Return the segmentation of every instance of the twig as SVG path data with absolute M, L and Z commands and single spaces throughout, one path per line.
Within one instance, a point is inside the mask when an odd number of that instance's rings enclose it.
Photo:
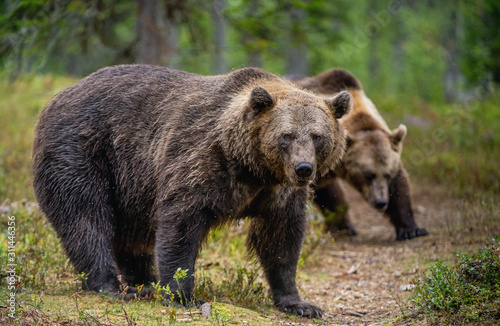
M 121 306 L 122 310 L 124 313 L 124 314 L 125 319 L 126 317 L 127 323 L 129 326 L 133 326 L 134 324 L 128 315 L 124 307 L 124 301 L 122 297 Z
M 192 312 L 188 311 L 186 312 L 178 312 L 177 315 L 186 315 L 197 314 L 201 314 L 201 311 L 194 311 Z
M 364 314 L 360 312 L 354 311 L 347 311 L 343 314 L 345 314 L 356 317 L 364 317 Z

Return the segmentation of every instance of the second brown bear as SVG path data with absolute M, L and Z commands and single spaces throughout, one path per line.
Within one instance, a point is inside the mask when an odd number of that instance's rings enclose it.
M 348 90 L 351 94 L 353 99 L 353 110 L 341 119 L 341 123 L 348 133 L 347 149 L 342 161 L 335 170 L 326 177 L 320 179 L 315 190 L 315 202 L 321 209 L 325 217 L 327 230 L 333 232 L 345 229 L 352 235 L 358 234 L 351 222 L 347 205 L 338 177 L 347 180 L 353 187 L 359 191 L 370 205 L 386 214 L 395 228 L 396 240 L 405 240 L 429 234 L 426 230 L 417 226 L 411 204 L 409 179 L 401 161 L 402 143 L 406 135 L 406 126 L 402 125 L 391 131 L 371 101 L 365 94 L 359 81 L 350 73 L 341 69 L 332 69 L 312 77 L 299 77 L 291 78 L 297 85 L 314 91 L 321 96 L 330 97 L 342 91 Z

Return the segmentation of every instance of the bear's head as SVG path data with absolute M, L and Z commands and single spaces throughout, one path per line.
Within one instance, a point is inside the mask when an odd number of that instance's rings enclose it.
M 401 163 L 401 157 L 402 143 L 406 135 L 407 130 L 405 125 L 401 125 L 390 133 L 382 130 L 373 130 L 361 131 L 348 136 L 348 142 L 345 154 L 342 160 L 344 167 L 345 179 L 362 194 L 369 204 L 379 210 L 383 210 L 387 207 L 389 200 L 389 187 L 391 183 L 397 176 Z
M 323 99 L 312 94 L 295 88 L 291 88 L 274 92 L 263 87 L 254 87 L 248 98 L 246 106 L 245 120 L 249 127 L 251 142 L 249 143 L 251 160 L 257 160 L 266 170 L 271 172 L 282 182 L 299 187 L 310 185 L 318 177 L 333 169 L 342 156 L 345 148 L 345 132 L 338 120 L 351 109 L 351 96 L 346 90 L 329 99 Z

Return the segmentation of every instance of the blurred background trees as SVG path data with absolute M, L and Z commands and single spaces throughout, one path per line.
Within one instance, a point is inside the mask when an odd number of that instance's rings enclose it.
M 279 75 L 292 74 L 312 75 L 333 67 L 341 67 L 349 70 L 359 77 L 370 93 L 380 92 L 402 98 L 418 98 L 428 101 L 462 101 L 471 91 L 479 88 L 486 94 L 500 79 L 500 2 L 496 0 L 370 0 L 279 0 L 273 1 L 257 0 L 7 0 L 0 3 L 0 68 L 14 77 L 24 72 L 54 73 L 84 76 L 104 66 L 125 63 L 146 63 L 168 66 L 202 74 L 218 74 L 246 66 L 259 66 Z
M 279 75 L 313 75 L 334 67 L 350 70 L 361 80 L 366 91 L 392 128 L 404 122 L 409 128 L 402 155 L 413 181 L 427 180 L 453 188 L 455 194 L 467 200 L 484 196 L 480 189 L 491 191 L 496 201 L 500 190 L 500 171 L 495 164 L 500 156 L 500 95 L 494 88 L 500 81 L 500 0 L 197 0 L 1 0 L 0 5 L 0 171 L 0 198 L 34 198 L 30 180 L 32 132 L 38 114 L 51 96 L 86 75 L 104 66 L 128 63 L 146 63 L 167 66 L 205 75 L 222 73 L 248 66 L 258 66 Z

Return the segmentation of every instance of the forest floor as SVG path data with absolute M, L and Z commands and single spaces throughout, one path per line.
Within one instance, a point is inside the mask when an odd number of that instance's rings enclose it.
M 323 319 L 332 325 L 382 325 L 398 323 L 398 317 L 411 316 L 415 308 L 410 299 L 414 281 L 426 272 L 430 263 L 440 260 L 452 263 L 458 261 L 456 254 L 475 250 L 500 232 L 500 228 L 489 223 L 480 223 L 471 216 L 471 211 L 464 210 L 464 203 L 449 198 L 445 187 L 435 186 L 431 188 L 416 185 L 413 190 L 413 201 L 415 218 L 419 226 L 425 228 L 431 233 L 427 236 L 401 242 L 395 241 L 395 231 L 387 219 L 368 205 L 358 192 L 347 186 L 347 195 L 353 222 L 359 233 L 356 237 L 336 237 L 335 242 L 321 250 L 322 260 L 320 264 L 300 274 L 299 285 L 308 298 L 323 308 L 325 313 Z M 401 319 L 400 324 L 427 325 L 427 320 L 423 317 Z M 475 217 L 484 219 L 490 213 L 484 212 L 482 217 Z
M 395 241 L 395 232 L 387 219 L 369 206 L 356 191 L 346 187 L 353 222 L 359 233 L 357 237 L 338 236 L 334 239 L 326 235 L 309 235 L 304 248 L 308 253 L 298 271 L 297 285 L 303 298 L 323 308 L 324 314 L 322 319 L 311 320 L 285 315 L 274 310 L 268 302 L 259 308 L 249 308 L 232 302 L 231 293 L 227 293 L 228 299 L 219 298 L 212 301 L 212 315 L 204 318 L 194 308 L 190 310 L 167 308 L 153 301 L 120 302 L 119 300 L 86 292 L 75 291 L 72 286 L 60 287 L 56 283 L 69 284 L 75 278 L 67 264 L 68 271 L 57 277 L 47 275 L 42 287 L 37 286 L 20 292 L 17 299 L 25 307 L 16 321 L 7 318 L 4 298 L 0 304 L 0 324 L 11 325 L 184 325 L 401 325 L 425 325 L 429 323 L 422 315 L 414 314 L 415 306 L 411 300 L 411 291 L 415 280 L 422 277 L 428 269 L 428 264 L 435 261 L 457 262 L 456 254 L 475 250 L 494 236 L 500 234 L 500 226 L 493 220 L 498 214 L 498 207 L 483 206 L 469 207 L 464 203 L 451 199 L 446 188 L 441 186 L 432 187 L 414 186 L 412 198 L 418 225 L 429 230 L 430 235 L 403 242 Z M 240 251 L 244 229 L 241 225 L 228 228 L 236 235 L 231 239 L 222 237 L 215 240 L 216 246 L 209 240 L 199 260 L 200 266 L 215 284 L 225 277 L 221 270 L 239 260 L 242 265 L 248 261 Z M 265 283 L 260 270 L 256 282 Z M 228 254 L 227 247 L 235 247 L 232 254 Z M 225 248 L 221 253 L 220 246 Z

